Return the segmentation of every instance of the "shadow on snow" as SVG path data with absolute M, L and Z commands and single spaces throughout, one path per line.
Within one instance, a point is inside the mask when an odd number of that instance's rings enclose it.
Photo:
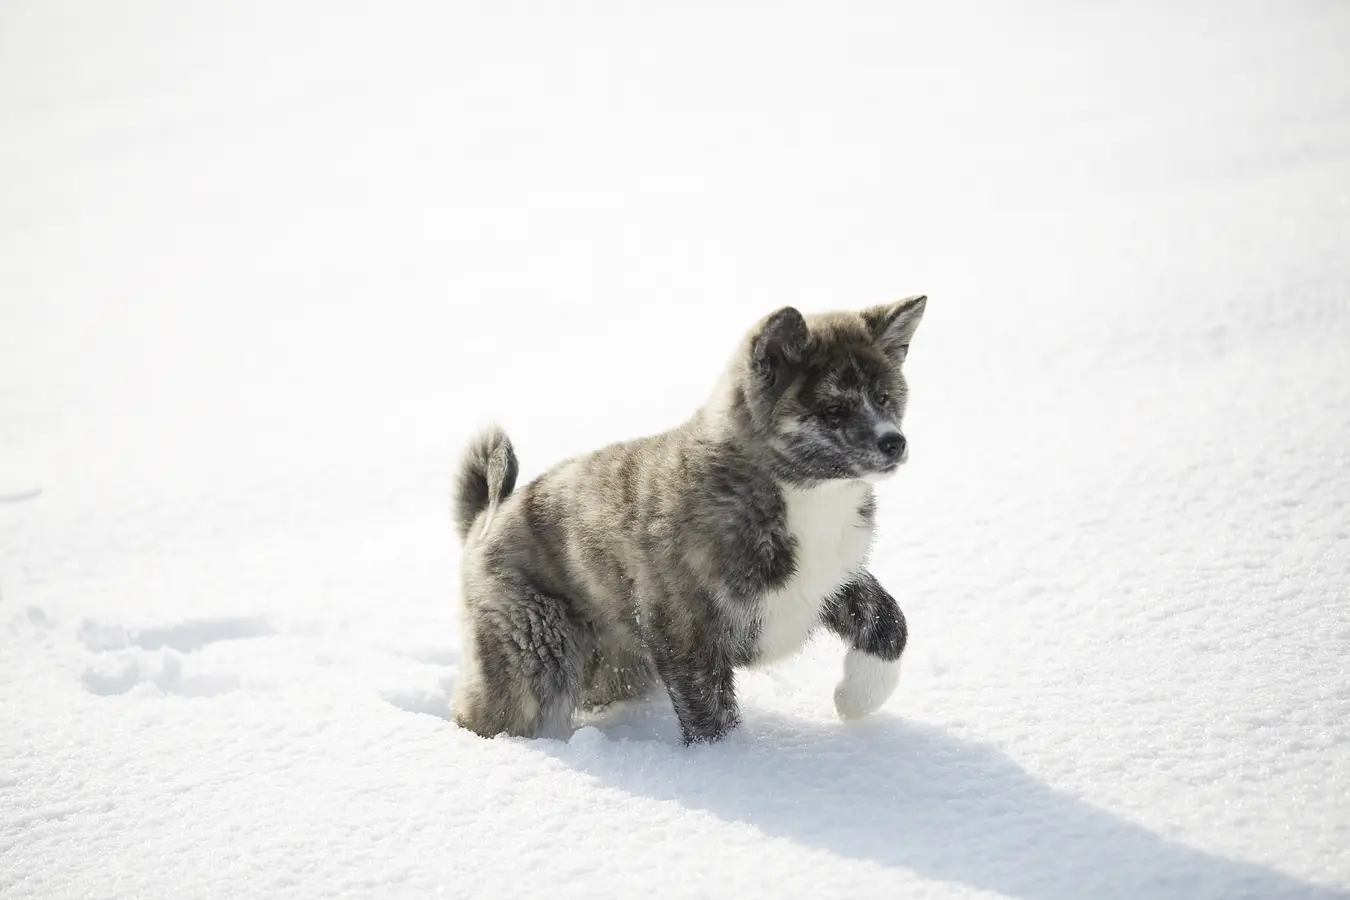
M 667 701 L 627 703 L 581 717 L 581 729 L 569 744 L 544 739 L 530 743 L 573 769 L 633 795 L 669 801 L 842 856 L 910 870 L 926 878 L 959 883 L 1025 900 L 1078 900 L 1082 898 L 1271 899 L 1350 900 L 1350 893 L 1310 883 L 1263 865 L 1226 858 L 1179 843 L 1045 784 L 992 745 L 951 735 L 942 729 L 880 715 L 854 724 L 814 724 L 746 710 L 746 722 L 720 744 L 686 749 L 678 745 L 678 729 Z M 452 719 L 448 701 L 408 703 L 389 701 L 410 712 Z
M 744 726 L 722 744 L 685 750 L 668 744 L 677 734 L 672 715 L 657 713 L 650 704 L 636 704 L 592 720 L 611 740 L 587 739 L 567 744 L 539 741 L 545 752 L 600 781 L 636 795 L 676 802 L 835 854 L 911 870 L 927 878 L 956 882 L 1026 900 L 1080 900 L 1084 898 L 1348 898 L 1350 894 L 1306 882 L 1264 866 L 1222 857 L 1184 845 L 1048 786 L 994 746 L 954 736 L 940 729 L 883 716 L 852 724 L 817 725 L 750 713 Z M 634 732 L 633 714 L 648 717 Z

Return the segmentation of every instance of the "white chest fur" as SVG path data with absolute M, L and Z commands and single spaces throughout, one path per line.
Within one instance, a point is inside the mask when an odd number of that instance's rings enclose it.
M 859 513 L 871 489 L 868 484 L 853 480 L 830 482 L 808 489 L 784 488 L 787 511 L 787 526 L 795 541 L 795 573 L 784 586 L 765 595 L 757 606 L 760 617 L 758 665 L 781 659 L 799 650 L 818 624 L 824 601 L 865 566 L 873 535 L 872 523 Z

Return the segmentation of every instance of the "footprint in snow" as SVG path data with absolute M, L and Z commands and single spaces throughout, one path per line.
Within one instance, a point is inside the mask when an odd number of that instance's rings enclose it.
M 128 694 L 140 688 L 143 692 L 190 697 L 210 697 L 236 690 L 241 685 L 237 676 L 226 674 L 185 675 L 181 657 L 170 651 L 165 651 L 156 658 L 123 658 L 105 660 L 86 669 L 82 677 L 83 686 L 92 694 L 99 696 L 115 696 Z
M 164 627 L 128 631 L 121 626 L 85 620 L 79 629 L 78 636 L 88 649 L 95 652 L 136 647 L 147 650 L 169 649 L 181 652 L 192 652 L 214 643 L 270 636 L 277 633 L 268 621 L 261 617 L 228 617 L 223 618 L 188 620 Z
M 137 692 L 152 695 L 174 695 L 186 697 L 211 697 L 237 690 L 242 682 L 234 673 L 192 673 L 196 651 L 220 642 L 245 640 L 273 635 L 277 632 L 266 619 L 259 617 L 227 617 L 223 618 L 185 620 L 168 626 L 129 630 L 121 626 L 84 619 L 76 635 L 88 650 L 100 656 L 81 675 L 81 683 L 88 692 L 97 696 L 118 696 Z M 189 654 L 186 668 L 183 654 Z

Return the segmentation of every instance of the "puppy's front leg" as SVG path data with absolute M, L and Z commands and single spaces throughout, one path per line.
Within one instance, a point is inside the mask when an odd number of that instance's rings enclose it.
M 824 624 L 850 644 L 845 661 L 843 678 L 835 689 L 834 700 L 839 715 L 845 719 L 858 718 L 871 714 L 887 700 L 898 684 L 900 659 L 907 641 L 907 628 L 904 616 L 895 600 L 870 573 L 862 572 L 858 578 L 841 589 L 826 606 L 822 615 Z
M 667 626 L 655 629 L 648 642 L 657 673 L 666 687 L 678 718 L 684 743 L 712 742 L 721 738 L 739 722 L 739 713 L 735 692 L 733 667 L 716 640 L 703 640 L 691 629 Z

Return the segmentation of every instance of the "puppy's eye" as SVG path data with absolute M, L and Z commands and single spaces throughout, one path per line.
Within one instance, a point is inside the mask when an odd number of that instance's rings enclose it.
M 829 404 L 824 408 L 823 413 L 824 418 L 832 424 L 838 424 L 847 416 L 848 410 L 843 404 L 835 402 Z
M 888 405 L 891 399 L 891 396 L 889 392 L 885 390 L 879 390 L 876 395 L 876 399 L 879 405 L 884 406 Z

